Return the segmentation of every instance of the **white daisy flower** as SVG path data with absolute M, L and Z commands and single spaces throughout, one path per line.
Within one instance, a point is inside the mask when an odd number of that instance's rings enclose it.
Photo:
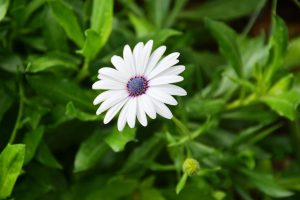
M 185 90 L 178 86 L 171 84 L 182 81 L 183 77 L 178 75 L 185 70 L 185 66 L 181 65 L 176 65 L 178 62 L 179 52 L 172 53 L 161 59 L 167 47 L 163 46 L 158 48 L 152 53 L 153 40 L 149 40 L 145 45 L 141 42 L 136 45 L 132 51 L 128 45 L 125 46 L 123 52 L 123 58 L 119 56 L 112 56 L 111 61 L 115 68 L 105 67 L 99 69 L 98 81 L 93 84 L 92 88 L 98 90 L 106 90 L 96 97 L 94 101 L 94 105 L 102 103 L 95 114 L 99 115 L 107 110 L 104 120 L 104 124 L 109 123 L 120 110 L 118 121 L 118 130 L 122 131 L 127 122 L 130 128 L 134 128 L 136 121 L 136 117 L 143 126 L 147 126 L 147 120 L 146 113 L 150 118 L 155 119 L 157 114 L 169 119 L 173 116 L 170 110 L 165 104 L 173 105 L 177 105 L 177 101 L 172 95 L 184 96 L 187 94 Z

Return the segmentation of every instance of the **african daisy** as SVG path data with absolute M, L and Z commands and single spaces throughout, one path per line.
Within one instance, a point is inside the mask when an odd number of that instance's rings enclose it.
M 172 113 L 165 104 L 173 105 L 177 105 L 177 101 L 172 95 L 184 96 L 187 94 L 185 90 L 171 83 L 181 82 L 184 78 L 178 75 L 185 70 L 185 66 L 181 65 L 176 65 L 178 62 L 179 52 L 172 53 L 163 58 L 162 57 L 167 47 L 163 46 L 157 48 L 152 54 L 153 41 L 151 40 L 144 45 L 141 41 L 136 45 L 132 51 L 128 44 L 125 46 L 123 52 L 123 58 L 119 56 L 112 56 L 111 61 L 115 68 L 105 67 L 99 69 L 98 73 L 98 81 L 93 84 L 92 88 L 98 90 L 107 90 L 98 95 L 94 101 L 94 105 L 102 103 L 95 114 L 99 115 L 107 110 L 104 120 L 104 124 L 109 123 L 120 110 L 118 121 L 118 130 L 122 131 L 127 122 L 130 128 L 134 128 L 136 121 L 136 117 L 143 126 L 147 126 L 147 120 L 146 113 L 150 118 L 155 119 L 157 114 L 169 119 L 172 119 Z

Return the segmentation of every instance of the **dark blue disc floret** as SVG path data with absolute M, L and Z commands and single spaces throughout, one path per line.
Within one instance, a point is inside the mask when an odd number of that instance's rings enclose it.
M 129 95 L 129 96 L 134 97 L 139 96 L 145 93 L 148 87 L 148 81 L 142 76 L 135 76 L 130 79 L 127 84 L 127 88 Z

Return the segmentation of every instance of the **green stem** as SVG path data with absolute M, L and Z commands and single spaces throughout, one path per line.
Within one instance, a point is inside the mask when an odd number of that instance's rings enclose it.
M 273 0 L 272 3 L 272 14 L 276 15 L 277 4 L 277 0 Z
M 23 115 L 23 110 L 24 106 L 23 102 L 24 96 L 23 86 L 22 88 L 21 80 L 19 83 L 19 108 L 17 118 L 12 132 L 11 136 L 9 140 L 9 144 L 12 144 L 14 141 L 16 137 L 19 127 L 22 115 Z
M 90 60 L 86 59 L 85 58 L 84 63 L 76 78 L 76 81 L 79 82 L 83 80 L 84 78 L 88 76 L 89 72 L 88 67 L 89 69 L 89 61 Z
M 181 131 L 182 134 L 183 132 L 183 135 L 188 135 L 189 137 L 191 133 L 187 127 L 178 119 L 174 116 L 173 115 L 172 119 L 175 124 Z
M 293 0 L 293 1 L 300 9 L 300 2 L 297 0 Z

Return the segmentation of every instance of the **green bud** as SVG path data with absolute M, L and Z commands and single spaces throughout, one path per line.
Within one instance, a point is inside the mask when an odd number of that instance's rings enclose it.
M 182 168 L 184 173 L 185 173 L 189 176 L 195 175 L 200 169 L 199 162 L 196 160 L 192 158 L 187 158 L 184 162 Z

